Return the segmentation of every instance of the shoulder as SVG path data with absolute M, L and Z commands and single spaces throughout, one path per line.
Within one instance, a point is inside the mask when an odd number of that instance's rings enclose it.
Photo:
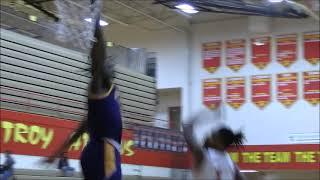
M 107 97 L 111 95 L 115 90 L 115 85 L 113 84 L 111 84 L 110 88 L 106 90 L 106 91 L 99 94 L 89 94 L 89 99 L 102 99 Z

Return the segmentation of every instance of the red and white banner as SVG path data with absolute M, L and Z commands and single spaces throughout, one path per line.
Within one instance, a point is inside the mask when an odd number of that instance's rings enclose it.
M 79 125 L 77 121 L 68 120 L 33 114 L 5 110 L 1 109 L 0 112 L 0 120 L 1 124 L 0 133 L 0 153 L 9 150 L 14 154 L 38 156 L 50 156 L 60 146 Z M 167 151 L 163 150 L 161 151 L 156 147 L 152 149 L 147 147 L 143 148 L 141 146 L 137 146 L 138 140 L 134 138 L 134 131 L 130 129 L 123 129 L 121 149 L 121 155 L 122 163 L 127 164 L 131 164 L 151 166 L 174 168 L 190 168 L 190 159 L 187 158 L 187 152 L 174 152 L 172 149 Z M 74 159 L 79 159 L 81 151 L 89 140 L 89 136 L 87 134 L 83 134 L 69 149 L 68 153 L 68 157 Z M 165 132 L 159 132 L 159 134 L 165 134 L 166 136 L 172 132 L 168 130 Z M 155 128 L 149 127 L 150 131 L 158 132 Z M 150 140 L 149 136 L 146 137 Z
M 297 35 L 295 34 L 290 34 L 288 35 L 281 35 L 277 36 L 276 40 L 277 44 L 277 61 L 285 67 L 289 67 L 290 66 L 296 61 L 297 57 Z
M 212 42 L 208 43 L 203 43 L 202 46 L 202 50 L 203 68 L 205 69 L 209 72 L 212 73 L 214 72 L 220 67 L 221 63 L 221 49 L 222 43 L 220 42 Z
M 11 111 L 0 109 L 0 120 L 1 124 L 0 129 L 0 153 L 9 150 L 14 154 L 34 156 L 49 156 L 70 134 L 79 124 L 75 121 L 67 120 L 20 112 Z M 260 170 L 319 170 L 320 166 L 320 149 L 319 144 L 294 144 L 285 145 L 248 145 L 243 148 L 238 149 L 234 148 L 230 149 L 229 153 L 232 159 L 238 164 L 241 169 Z M 163 150 L 137 147 L 137 142 L 140 138 L 139 137 L 133 138 L 134 130 L 124 129 L 123 136 L 123 141 L 121 145 L 122 163 L 149 166 L 184 169 L 190 169 L 192 166 L 190 153 L 181 153 Z M 81 151 L 88 140 L 88 136 L 85 134 L 70 147 L 68 154 L 69 158 L 78 159 Z M 155 131 L 153 127 L 145 127 L 153 132 L 157 132 L 161 133 L 166 131 L 167 135 L 169 130 L 160 129 Z M 158 146 L 159 142 L 152 144 Z
M 304 84 L 303 91 L 304 95 L 304 99 L 313 105 L 316 105 L 320 103 L 320 72 L 318 71 L 311 71 L 307 72 L 304 72 L 303 74 Z
M 226 65 L 231 69 L 234 71 L 239 71 L 241 67 L 245 65 L 246 49 L 245 50 L 246 42 L 244 39 L 241 39 L 237 40 L 232 40 L 226 41 Z
M 203 80 L 203 104 L 209 108 L 210 109 L 215 109 L 220 105 L 221 99 L 221 80 L 220 78 L 216 78 L 214 79 L 207 79 Z
M 251 77 L 251 99 L 253 103 L 261 109 L 265 108 L 270 102 L 271 100 L 271 85 L 272 79 L 271 75 L 256 75 Z
M 285 73 L 281 74 L 277 74 L 277 97 L 278 101 L 282 103 L 284 106 L 289 107 L 295 102 L 296 102 L 298 95 L 298 78 L 297 73 Z
M 310 63 L 314 65 L 318 64 L 320 61 L 320 33 L 318 32 L 307 32 L 309 33 L 304 33 L 304 56 L 306 60 Z
M 264 69 L 271 61 L 271 38 L 269 37 L 259 37 L 257 38 L 252 38 L 251 40 L 252 58 L 252 62 L 256 67 L 260 69 Z
M 244 104 L 245 100 L 245 77 L 230 77 L 226 79 L 226 86 L 227 92 L 226 94 L 227 98 L 227 102 L 232 108 L 237 109 L 238 109 Z

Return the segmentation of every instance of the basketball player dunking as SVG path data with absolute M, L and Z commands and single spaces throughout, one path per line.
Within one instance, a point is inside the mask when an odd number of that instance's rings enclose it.
M 80 137 L 87 130 L 90 136 L 90 140 L 84 149 L 81 155 L 81 164 L 84 177 L 87 180 L 121 180 L 120 148 L 122 131 L 122 124 L 119 101 L 115 87 L 112 82 L 113 76 L 113 69 L 109 61 L 107 61 L 104 38 L 99 23 L 99 17 L 95 26 L 95 36 L 96 40 L 91 51 L 91 56 L 92 62 L 91 69 L 92 77 L 88 92 L 88 109 L 87 120 L 83 121 L 75 133 L 58 149 L 54 155 L 45 160 L 46 162 L 51 163 L 64 152 L 67 151 L 68 147 Z

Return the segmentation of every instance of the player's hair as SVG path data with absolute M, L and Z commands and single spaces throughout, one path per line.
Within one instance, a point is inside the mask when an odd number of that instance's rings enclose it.
M 231 129 L 224 127 L 220 129 L 219 129 L 217 133 L 217 135 L 223 140 L 221 141 L 225 144 L 222 144 L 226 147 L 225 148 L 231 147 L 229 146 L 234 145 L 237 147 L 241 147 L 243 144 L 245 138 L 244 134 L 240 131 L 236 133 L 234 133 Z
M 115 73 L 115 64 L 116 64 L 115 60 L 112 56 L 108 56 L 106 60 L 104 65 L 104 69 L 103 73 L 105 77 L 110 77 L 112 79 L 114 77 Z M 89 67 L 80 71 L 84 72 L 87 75 L 92 74 L 92 69 L 93 68 Z

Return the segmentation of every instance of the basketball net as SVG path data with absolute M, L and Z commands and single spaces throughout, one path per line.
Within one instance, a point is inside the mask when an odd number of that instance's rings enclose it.
M 59 41 L 72 43 L 73 45 L 82 49 L 88 54 L 92 47 L 94 39 L 95 23 L 100 17 L 100 13 L 102 8 L 102 0 L 96 0 L 91 4 L 90 0 L 81 1 L 67 0 L 55 0 L 54 2 L 56 6 L 58 13 L 59 19 L 60 19 L 57 25 L 56 37 Z

